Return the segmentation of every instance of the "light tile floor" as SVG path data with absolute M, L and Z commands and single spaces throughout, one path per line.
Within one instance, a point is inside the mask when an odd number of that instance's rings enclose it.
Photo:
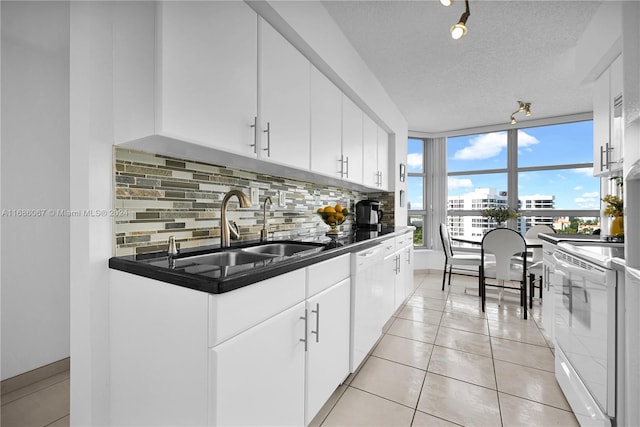
M 488 295 L 486 312 L 482 313 L 478 296 L 465 294 L 465 287 L 471 291 L 477 288 L 477 278 L 453 275 L 451 287 L 441 291 L 441 273 L 415 272 L 416 289 L 387 325 L 388 329 L 358 371 L 346 379 L 312 422 L 312 426 L 475 426 L 578 426 L 577 422 L 555 379 L 553 347 L 547 340 L 541 324 L 541 304 L 535 301 L 528 320 L 523 320 L 518 296 L 507 296 L 499 306 L 496 299 Z
M 482 313 L 478 297 L 464 293 L 465 286 L 471 289 L 477 288 L 477 278 L 454 275 L 451 288 L 441 291 L 441 273 L 415 272 L 415 292 L 388 322 L 386 332 L 356 374 L 350 375 L 334 394 L 310 425 L 315 426 L 377 426 L 392 427 L 415 426 L 578 426 L 577 422 L 554 377 L 553 349 L 547 341 L 540 323 L 541 305 L 536 302 L 528 320 L 524 320 L 517 298 L 506 298 L 500 306 L 489 296 L 486 312 Z M 2 396 L 2 426 L 57 427 L 69 426 L 69 371 Z

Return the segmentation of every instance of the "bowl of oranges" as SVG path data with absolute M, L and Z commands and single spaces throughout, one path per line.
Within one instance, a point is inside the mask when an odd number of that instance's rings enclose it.
M 350 214 L 349 210 L 345 207 L 338 203 L 334 206 L 328 205 L 317 209 L 317 213 L 322 219 L 324 223 L 330 226 L 330 230 L 326 234 L 339 234 L 338 226 L 345 222 L 346 218 Z

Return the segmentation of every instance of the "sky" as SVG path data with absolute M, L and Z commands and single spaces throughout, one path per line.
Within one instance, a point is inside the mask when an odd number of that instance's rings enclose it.
M 573 123 L 522 129 L 518 130 L 518 167 L 588 163 L 593 162 L 593 121 L 585 121 Z M 598 178 L 593 178 L 593 167 L 579 169 L 564 169 L 534 172 L 521 172 L 518 178 L 519 196 L 546 195 L 555 197 L 555 209 L 599 209 L 600 186 Z M 474 171 L 507 168 L 507 131 L 448 138 L 447 146 L 447 172 Z M 495 188 L 498 192 L 507 190 L 507 173 L 451 176 L 448 181 L 448 194 L 457 196 L 472 192 L 476 188 Z M 422 166 L 421 141 L 409 139 L 407 166 L 408 172 L 421 172 Z M 422 197 L 421 179 L 409 177 L 408 184 L 408 198 L 412 209 L 422 209 L 423 204 Z

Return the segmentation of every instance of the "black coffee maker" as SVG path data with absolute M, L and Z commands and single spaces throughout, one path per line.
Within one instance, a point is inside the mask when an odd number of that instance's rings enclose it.
M 373 230 L 380 231 L 382 226 L 383 211 L 381 210 L 382 204 L 381 202 L 373 200 L 363 200 L 356 203 L 356 225 L 358 229 Z

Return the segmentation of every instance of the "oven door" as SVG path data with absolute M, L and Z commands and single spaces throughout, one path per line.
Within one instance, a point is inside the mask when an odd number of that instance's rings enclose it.
M 595 401 L 601 410 L 610 417 L 615 417 L 615 386 L 616 340 L 615 336 L 616 316 L 616 276 L 614 271 L 589 262 L 564 251 L 556 249 L 554 255 L 557 273 L 562 282 L 556 293 L 556 317 L 555 328 L 556 346 L 561 350 L 555 359 L 566 358 L 566 362 L 579 378 L 572 386 L 576 390 L 584 388 Z M 568 392 L 562 388 L 569 401 Z M 557 377 L 563 372 L 556 372 Z

